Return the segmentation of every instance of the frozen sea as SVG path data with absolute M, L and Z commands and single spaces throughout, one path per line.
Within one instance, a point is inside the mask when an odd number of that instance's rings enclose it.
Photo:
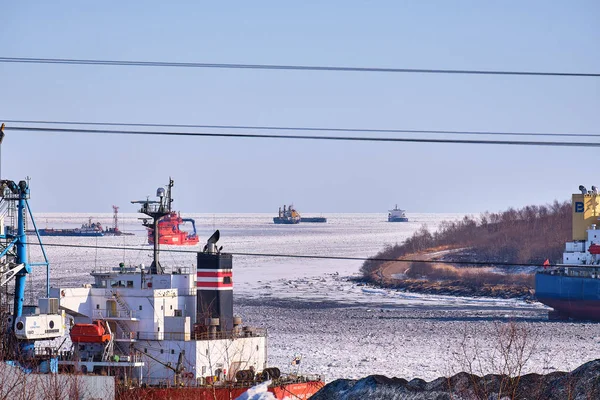
M 269 363 L 288 372 L 290 361 L 296 355 L 302 355 L 301 372 L 323 374 L 327 381 L 338 378 L 357 378 L 372 374 L 410 378 L 418 377 L 429 380 L 459 370 L 460 340 L 467 331 L 480 342 L 482 354 L 493 359 L 495 346 L 488 335 L 501 324 L 512 321 L 527 329 L 536 340 L 537 350 L 526 366 L 527 372 L 543 372 L 573 369 L 582 363 L 600 357 L 600 324 L 581 322 L 547 322 L 547 310 L 542 304 L 510 300 L 424 295 L 365 287 L 352 283 L 348 278 L 358 274 L 362 260 L 330 260 L 265 256 L 270 255 L 333 256 L 362 258 L 372 256 L 386 246 L 400 243 L 424 224 L 434 231 L 441 221 L 463 218 L 464 214 L 408 214 L 409 223 L 387 223 L 386 213 L 376 214 L 327 214 L 328 222 L 323 224 L 274 225 L 271 214 L 185 214 L 195 220 L 201 244 L 191 247 L 161 247 L 161 264 L 167 268 L 184 266 L 195 267 L 194 252 L 202 249 L 206 240 L 216 229 L 220 229 L 223 251 L 233 253 L 236 312 L 250 324 L 266 327 L 269 332 Z M 42 237 L 51 266 L 51 285 L 78 286 L 92 281 L 89 274 L 94 268 L 116 266 L 120 261 L 129 265 L 150 264 L 151 246 L 147 245 L 146 233 L 139 220 L 140 214 L 120 214 L 119 227 L 134 236 L 88 238 L 66 237 Z M 38 228 L 77 228 L 90 217 L 106 226 L 112 226 L 112 214 L 53 214 L 35 214 Z M 27 295 L 33 300 L 45 284 L 45 270 L 37 268 Z M 40 251 L 32 247 L 32 262 L 41 259 Z M 302 213 L 309 217 L 320 213 Z M 90 248 L 67 247 L 83 245 Z
M 461 218 L 458 214 L 410 214 L 410 223 L 388 223 L 384 214 L 327 214 L 328 223 L 306 223 L 295 225 L 274 225 L 271 214 L 191 214 L 184 215 L 195 219 L 200 240 L 198 246 L 161 246 L 161 264 L 167 268 L 174 266 L 195 266 L 194 252 L 202 249 L 206 240 L 216 229 L 220 229 L 223 251 L 238 254 L 258 254 L 355 257 L 360 258 L 372 256 L 387 245 L 393 245 L 403 241 L 423 224 L 434 230 L 442 220 Z M 362 260 L 329 260 L 300 258 L 234 255 L 234 267 L 235 293 L 237 298 L 276 297 L 295 298 L 299 300 L 326 300 L 350 302 L 370 301 L 374 293 L 344 285 L 339 286 L 340 277 L 347 277 L 358 273 Z M 147 243 L 145 230 L 138 218 L 143 216 L 136 214 L 120 214 L 119 226 L 120 230 L 136 234 L 131 236 L 89 238 L 71 237 L 42 237 L 52 268 L 52 279 L 68 284 L 79 285 L 88 281 L 90 272 L 93 268 L 110 265 L 118 266 L 119 261 L 128 265 L 151 264 L 151 247 Z M 38 214 L 36 218 L 37 228 L 76 228 L 88 220 L 89 216 L 85 214 Z M 99 221 L 103 226 L 112 226 L 112 214 L 94 214 L 93 222 Z M 125 250 L 66 247 L 62 245 L 124 248 Z

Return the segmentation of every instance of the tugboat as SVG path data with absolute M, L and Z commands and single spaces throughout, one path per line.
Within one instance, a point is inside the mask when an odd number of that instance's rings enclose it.
M 600 231 L 597 224 L 600 213 L 600 196 L 596 187 L 592 186 L 590 192 L 583 186 L 579 186 L 581 193 L 572 194 L 572 241 L 566 243 L 562 264 L 551 265 L 548 259 L 543 268 L 535 274 L 535 295 L 538 301 L 553 308 L 549 313 L 549 319 L 580 319 L 600 321 Z
M 69 229 L 55 229 L 51 228 L 39 229 L 38 232 L 40 236 L 74 236 L 95 237 L 104 236 L 103 226 L 98 222 L 92 223 L 92 219 L 90 216 L 88 223 L 82 224 L 81 228 Z
M 388 218 L 388 222 L 408 222 L 408 219 L 406 215 L 405 210 L 398 209 L 397 203 L 395 207 L 393 210 L 389 210 Z
M 171 210 L 171 206 L 169 202 L 168 207 L 168 213 L 162 217 L 160 219 L 158 223 L 158 243 L 165 245 L 197 245 L 199 241 L 197 234 L 195 223 L 195 220 L 190 218 L 181 218 L 180 214 Z M 155 227 L 151 224 L 149 224 L 147 219 L 143 219 L 143 225 L 147 227 L 148 231 L 148 243 L 152 245 L 155 240 Z M 185 223 L 190 222 L 192 226 L 192 231 L 190 232 L 180 229 L 180 225 Z M 173 181 L 171 179 L 167 189 L 167 193 L 170 198 L 171 189 L 173 185 Z
M 273 218 L 274 224 L 297 224 L 301 222 L 301 217 L 299 213 L 295 209 L 291 204 L 286 210 L 286 205 L 284 205 L 282 210 L 280 206 L 278 216 Z

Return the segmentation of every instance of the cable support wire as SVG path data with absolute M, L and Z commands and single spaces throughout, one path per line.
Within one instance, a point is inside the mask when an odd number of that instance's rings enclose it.
M 500 140 L 458 139 L 407 138 L 377 137 L 339 136 L 292 135 L 272 134 L 226 133 L 204 132 L 155 131 L 141 131 L 121 130 L 99 129 L 87 129 L 36 127 L 31 127 L 22 126 L 18 127 L 5 127 L 4 130 L 37 132 L 60 133 L 116 134 L 123 135 L 153 135 L 199 137 L 246 138 L 260 139 L 313 140 L 346 141 L 373 142 L 431 143 L 450 144 L 477 144 L 500 145 L 541 146 L 564 147 L 600 147 L 600 142 L 554 141 L 534 141 Z
M 567 137 L 600 137 L 600 134 L 590 133 L 557 133 L 535 132 L 509 132 L 487 131 L 432 130 L 424 129 L 381 129 L 359 128 L 339 128 L 317 127 L 275 126 L 222 125 L 184 124 L 144 123 L 91 122 L 73 121 L 57 121 L 2 119 L 0 118 L 0 121 L 7 123 L 26 124 L 69 125 L 106 126 L 146 127 L 167 128 L 188 128 L 211 129 L 250 130 L 302 131 L 315 132 L 344 132 L 367 133 L 392 133 L 423 134 L 443 134 L 466 135 L 488 135 L 511 136 L 544 136 Z
M 157 61 L 110 60 L 90 59 L 50 58 L 15 57 L 0 57 L 0 63 L 56 64 L 67 65 L 125 66 L 134 67 L 166 67 L 189 68 L 236 69 L 265 70 L 310 71 L 346 72 L 397 73 L 443 74 L 466 75 L 495 75 L 528 76 L 575 77 L 600 77 L 600 73 L 562 72 L 528 71 L 493 70 L 442 69 L 404 68 L 370 67 L 324 66 L 294 65 L 259 64 L 218 63 L 179 62 Z
M 366 257 L 332 256 L 300 255 L 296 254 L 249 253 L 243 252 L 227 252 L 227 254 L 238 256 L 278 258 L 316 259 L 356 261 L 370 261 L 393 262 L 418 263 L 428 263 L 432 262 L 442 264 L 468 265 L 487 266 L 509 266 L 532 267 L 541 267 L 545 265 L 541 264 L 530 263 L 511 263 L 503 261 L 493 261 L 435 260 L 401 259 Z M 153 252 L 152 248 L 121 247 L 111 246 L 76 245 L 71 244 L 45 243 L 44 246 L 89 249 L 116 250 L 142 251 Z M 197 254 L 198 250 L 161 249 L 160 252 Z M 545 267 L 555 266 L 558 264 L 546 264 Z M 587 267 L 596 267 L 600 268 L 600 266 L 595 266 L 591 265 Z

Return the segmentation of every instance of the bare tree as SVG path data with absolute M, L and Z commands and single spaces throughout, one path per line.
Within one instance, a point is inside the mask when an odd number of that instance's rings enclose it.
M 454 360 L 459 369 L 468 373 L 469 387 L 461 389 L 468 391 L 470 395 L 477 399 L 487 399 L 493 396 L 498 399 L 517 399 L 521 380 L 524 371 L 532 355 L 539 349 L 540 339 L 528 326 L 511 321 L 507 322 L 495 322 L 491 327 L 479 332 L 471 326 L 465 325 L 463 329 L 458 352 L 454 354 Z M 528 393 L 531 399 L 539 398 L 542 388 L 540 379 L 537 393 Z

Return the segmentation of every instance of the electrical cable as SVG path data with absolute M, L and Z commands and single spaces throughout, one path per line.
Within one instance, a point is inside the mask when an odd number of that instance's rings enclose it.
M 236 138 L 286 139 L 309 140 L 349 141 L 372 142 L 388 142 L 421 143 L 460 144 L 481 144 L 504 145 L 539 146 L 566 147 L 600 147 L 600 142 L 523 141 L 507 140 L 486 140 L 464 139 L 441 139 L 419 138 L 398 138 L 376 137 L 334 136 L 294 135 L 268 134 L 215 133 L 199 132 L 147 131 L 114 130 L 98 129 L 81 129 L 59 128 L 35 127 L 4 127 L 5 130 L 37 132 L 72 133 L 109 134 L 132 135 L 149 135 L 213 137 Z
M 226 252 L 228 254 L 239 256 L 277 258 L 315 259 L 324 260 L 366 261 L 389 262 L 424 263 L 432 262 L 442 264 L 468 265 L 489 266 L 513 266 L 536 267 L 541 267 L 543 264 L 523 263 L 511 263 L 503 261 L 494 261 L 434 260 L 402 259 L 366 257 L 330 256 L 305 255 L 293 254 L 252 253 L 241 252 Z M 89 249 L 143 251 L 152 252 L 154 248 L 119 247 L 117 246 L 98 246 L 88 245 L 62 244 L 56 243 L 52 244 L 44 242 L 44 246 Z M 198 254 L 198 250 L 161 249 L 160 252 Z M 550 264 L 546 266 L 554 266 L 557 264 Z
M 176 128 L 224 129 L 239 130 L 266 130 L 289 131 L 330 132 L 381 133 L 406 133 L 411 134 L 415 133 L 430 134 L 480 135 L 523 136 L 544 136 L 567 137 L 600 137 L 600 134 L 588 133 L 556 133 L 534 132 L 508 132 L 486 131 L 433 130 L 421 129 L 376 129 L 311 127 L 271 126 L 226 125 L 173 124 L 143 123 L 90 122 L 64 121 L 25 120 L 4 119 L 0 118 L 0 121 L 7 123 L 28 124 L 65 125 L 110 126 L 145 127 Z
M 262 64 L 216 63 L 145 61 L 119 60 L 81 59 L 59 58 L 6 57 L 0 57 L 0 63 L 54 64 L 71 65 L 123 66 L 148 67 L 206 68 L 219 69 L 281 70 L 308 71 L 362 72 L 391 73 L 449 74 L 472 75 L 499 75 L 522 76 L 583 77 L 600 77 L 600 73 L 560 72 L 526 71 L 492 70 L 433 69 L 411 68 L 360 67 L 332 66 L 286 65 Z

